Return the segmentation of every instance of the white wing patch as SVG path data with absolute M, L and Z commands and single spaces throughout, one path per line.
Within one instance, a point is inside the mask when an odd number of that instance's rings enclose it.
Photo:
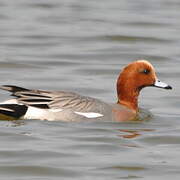
M 93 118 L 102 117 L 103 115 L 99 113 L 89 112 L 86 113 L 82 112 L 75 112 L 76 114 L 81 115 L 88 118 Z

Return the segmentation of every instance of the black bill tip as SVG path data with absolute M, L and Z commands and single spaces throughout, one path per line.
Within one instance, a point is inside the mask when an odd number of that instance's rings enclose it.
M 172 88 L 169 84 L 168 86 L 164 87 L 165 88 L 163 89 L 172 90 Z

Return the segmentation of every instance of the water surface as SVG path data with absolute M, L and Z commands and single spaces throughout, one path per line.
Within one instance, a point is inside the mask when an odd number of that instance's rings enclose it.
M 124 0 L 120 1 L 110 0 L 98 1 L 94 0 L 90 1 L 66 0 L 28 1 L 18 0 L 14 1 L 2 0 L 0 4 L 0 78 L 1 84 L 15 84 L 23 87 L 56 90 L 65 90 L 74 91 L 84 95 L 96 97 L 108 102 L 116 102 L 116 96 L 115 84 L 117 76 L 124 65 L 136 59 L 147 59 L 156 67 L 159 79 L 173 86 L 173 91 L 166 91 L 161 89 L 147 88 L 142 91 L 140 99 L 140 106 L 151 111 L 153 115 L 150 120 L 139 123 L 126 123 L 87 121 L 89 122 L 52 122 L 35 120 L 19 121 L 0 121 L 0 179 L 26 180 L 49 179 L 113 179 L 179 179 L 180 173 L 180 121 L 179 103 L 180 81 L 180 50 L 180 20 L 180 4 L 178 0 L 163 0 L 138 1 Z M 9 94 L 1 90 L 0 97 L 3 101 Z

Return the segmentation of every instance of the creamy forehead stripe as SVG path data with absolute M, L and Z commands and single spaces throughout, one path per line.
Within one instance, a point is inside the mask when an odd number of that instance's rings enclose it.
M 75 112 L 75 113 L 83 116 L 89 118 L 93 118 L 102 117 L 103 115 L 99 113 L 89 112 L 86 113 L 82 112 Z
M 137 60 L 137 62 L 143 63 L 148 65 L 149 66 L 153 68 L 152 64 L 146 60 Z

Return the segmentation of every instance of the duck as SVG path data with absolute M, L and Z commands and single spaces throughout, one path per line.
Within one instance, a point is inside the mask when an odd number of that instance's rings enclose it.
M 155 70 L 152 64 L 146 60 L 137 60 L 130 63 L 122 69 L 117 80 L 116 86 L 117 92 L 117 101 L 114 103 L 108 103 L 98 99 L 90 97 L 84 96 L 74 92 L 58 91 L 52 91 L 29 89 L 12 85 L 4 85 L 0 86 L 0 89 L 4 90 L 9 91 L 14 98 L 5 101 L 0 103 L 0 119 L 8 120 L 21 119 L 32 119 L 54 121 L 75 121 L 91 119 L 101 119 L 105 118 L 111 120 L 121 122 L 130 121 L 134 121 L 140 111 L 138 104 L 138 98 L 141 90 L 146 87 L 155 87 L 169 90 L 173 88 L 169 85 L 161 81 L 157 78 Z

